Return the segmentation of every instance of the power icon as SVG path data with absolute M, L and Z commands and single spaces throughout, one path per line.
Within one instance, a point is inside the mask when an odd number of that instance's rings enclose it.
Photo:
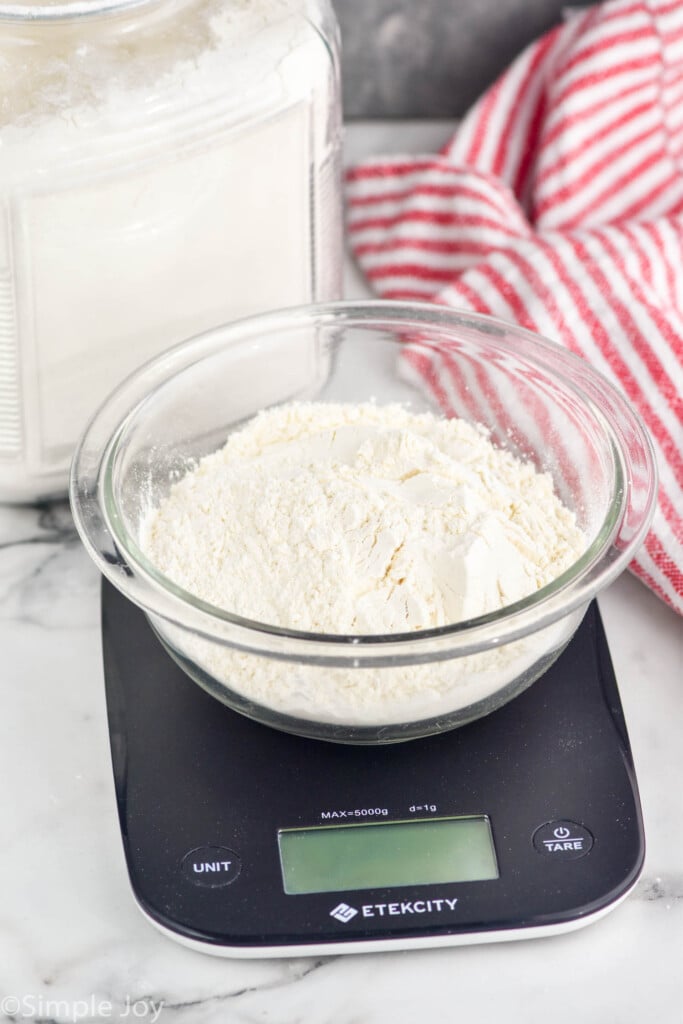
M 561 840 L 569 838 L 570 834 L 571 834 L 569 829 L 563 826 L 559 826 L 553 830 L 553 834 L 556 839 Z

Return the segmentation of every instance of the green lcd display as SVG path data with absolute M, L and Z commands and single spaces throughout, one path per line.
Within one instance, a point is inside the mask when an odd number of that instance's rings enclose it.
M 489 819 L 483 815 L 384 822 L 380 823 L 288 829 L 279 831 L 279 846 L 285 893 L 300 894 L 493 879 L 499 876 Z

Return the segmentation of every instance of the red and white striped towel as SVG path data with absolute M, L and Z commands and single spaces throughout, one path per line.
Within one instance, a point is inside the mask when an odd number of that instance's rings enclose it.
M 655 444 L 660 474 L 659 505 L 652 529 L 632 568 L 658 595 L 683 615 L 683 0 L 616 0 L 570 14 L 567 20 L 526 49 L 467 114 L 449 145 L 438 156 L 374 158 L 348 171 L 348 229 L 352 253 L 378 293 L 387 298 L 431 300 L 512 320 L 568 346 L 620 386 L 646 421 Z

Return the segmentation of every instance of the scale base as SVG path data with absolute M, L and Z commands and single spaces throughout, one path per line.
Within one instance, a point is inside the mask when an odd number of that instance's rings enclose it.
M 637 882 L 645 858 L 642 818 L 626 727 L 597 605 L 592 604 L 570 645 L 542 678 L 500 710 L 452 732 L 395 746 L 347 746 L 300 738 L 259 725 L 227 708 L 194 684 L 162 648 L 142 613 L 107 583 L 103 585 L 103 646 L 107 703 L 117 804 L 128 871 L 135 898 L 145 916 L 166 935 L 194 949 L 232 957 L 278 957 L 411 949 L 538 937 L 572 930 L 600 919 L 626 897 Z M 335 890 L 289 895 L 284 890 L 278 843 L 279 830 L 415 821 L 484 815 L 490 824 L 498 875 L 482 880 Z M 209 863 L 216 876 L 192 875 Z

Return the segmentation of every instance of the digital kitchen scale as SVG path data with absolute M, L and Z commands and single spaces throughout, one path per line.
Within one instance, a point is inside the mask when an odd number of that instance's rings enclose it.
M 103 585 L 103 639 L 106 691 L 116 792 L 126 860 L 135 897 L 145 915 L 166 934 L 198 950 L 231 956 L 286 956 L 401 949 L 533 937 L 576 928 L 605 914 L 629 893 L 641 873 L 644 856 L 642 819 L 625 723 L 597 605 L 593 603 L 569 647 L 543 678 L 502 708 L 474 723 L 435 737 L 384 746 L 346 746 L 296 737 L 259 725 L 225 707 L 190 680 L 161 647 L 142 613 L 105 581 Z

